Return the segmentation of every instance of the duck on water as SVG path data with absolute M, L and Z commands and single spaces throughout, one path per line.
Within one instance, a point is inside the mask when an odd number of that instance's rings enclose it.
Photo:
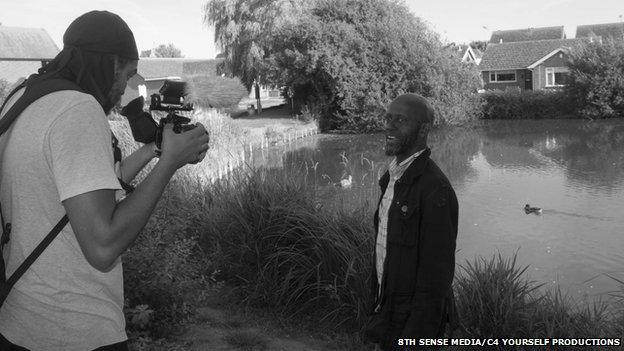
M 524 208 L 525 213 L 528 214 L 532 213 L 537 214 L 537 215 L 542 214 L 542 209 L 538 207 L 532 207 L 528 204 L 526 204 Z

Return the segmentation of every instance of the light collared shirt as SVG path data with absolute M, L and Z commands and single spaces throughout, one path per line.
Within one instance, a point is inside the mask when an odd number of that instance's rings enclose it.
M 405 171 L 418 156 L 422 154 L 424 149 L 415 153 L 407 158 L 398 165 L 396 157 L 392 160 L 389 166 L 389 182 L 381 201 L 379 209 L 379 216 L 378 233 L 376 241 L 376 268 L 379 287 L 378 295 L 381 293 L 381 289 L 384 265 L 386 255 L 387 233 L 389 215 L 389 211 L 394 197 L 394 185 L 397 180 L 400 179 Z

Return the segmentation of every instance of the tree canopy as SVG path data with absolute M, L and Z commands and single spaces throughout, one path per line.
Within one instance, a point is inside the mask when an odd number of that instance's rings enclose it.
M 444 52 L 440 38 L 422 21 L 411 13 L 402 1 L 391 0 L 253 0 L 210 0 L 206 6 L 206 21 L 215 25 L 215 40 L 225 55 L 224 65 L 249 88 L 255 81 L 274 86 L 285 87 L 287 95 L 300 107 L 306 107 L 321 118 L 321 129 L 353 129 L 369 131 L 381 129 L 383 123 L 380 117 L 388 103 L 398 95 L 409 92 L 418 93 L 430 99 L 439 117 L 437 121 L 454 123 L 473 116 L 477 111 L 474 94 L 479 86 L 478 72 L 474 66 L 466 65 Z
M 255 82 L 268 83 L 264 74 L 265 69 L 264 58 L 268 51 L 267 44 L 276 22 L 290 2 L 281 0 L 209 0 L 204 7 L 204 22 L 215 27 L 214 41 L 221 50 L 224 59 L 220 70 L 229 75 L 239 77 L 249 91 Z
M 568 65 L 570 71 L 565 90 L 576 104 L 579 114 L 586 117 L 597 118 L 624 117 L 624 43 L 608 39 L 601 43 L 597 42 L 589 43 L 571 53 Z
M 166 58 L 180 58 L 184 57 L 180 49 L 176 47 L 173 43 L 168 43 L 170 44 L 162 44 L 152 50 L 155 57 Z

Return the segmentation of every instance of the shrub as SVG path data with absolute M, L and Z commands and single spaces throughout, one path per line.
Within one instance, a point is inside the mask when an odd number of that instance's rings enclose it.
M 189 84 L 190 93 L 188 100 L 201 107 L 206 108 L 212 107 L 215 108 L 229 108 L 234 107 L 249 93 L 238 78 L 232 78 L 210 75 L 195 74 L 187 76 L 184 78 Z
M 580 114 L 589 118 L 601 118 L 624 117 L 624 43 L 620 41 L 614 41 L 609 39 L 602 43 L 596 42 L 587 44 L 571 53 L 568 65 L 570 69 L 569 79 L 566 89 Z
M 481 110 L 475 107 L 472 97 L 479 86 L 478 72 L 474 66 L 464 65 L 447 55 L 438 36 L 400 2 L 389 0 L 342 0 L 336 1 L 322 0 L 304 8 L 299 15 L 284 20 L 284 24 L 276 29 L 271 43 L 272 53 L 267 60 L 272 68 L 271 80 L 282 86 L 287 86 L 292 93 L 295 104 L 302 106 L 315 102 L 325 106 L 320 122 L 321 129 L 347 129 L 363 131 L 374 131 L 383 128 L 382 116 L 388 103 L 400 94 L 411 92 L 430 98 L 438 113 L 438 123 L 458 123 L 476 116 Z
M 488 119 L 541 119 L 564 118 L 574 117 L 574 107 L 568 95 L 563 91 L 529 91 L 519 92 L 511 90 L 502 91 L 494 90 L 482 94 L 483 102 L 483 118 Z

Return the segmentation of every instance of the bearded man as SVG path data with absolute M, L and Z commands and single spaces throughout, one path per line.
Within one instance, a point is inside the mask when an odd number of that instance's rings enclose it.
M 10 290 L 0 310 L 0 350 L 50 350 L 55 351 L 128 350 L 125 330 L 122 265 L 120 256 L 134 241 L 148 220 L 171 177 L 182 166 L 200 161 L 208 148 L 208 135 L 200 123 L 193 130 L 174 134 L 171 124 L 165 127 L 159 160 L 143 181 L 120 202 L 115 196 L 156 155 L 153 143 L 147 144 L 123 160 L 106 116 L 120 100 L 129 78 L 136 74 L 138 58 L 137 49 L 132 31 L 119 16 L 105 11 L 92 11 L 79 17 L 70 24 L 63 37 L 64 48 L 52 61 L 27 80 L 24 88 L 13 93 L 0 112 L 2 117 L 26 95 L 41 83 L 59 80 L 73 84 L 77 89 L 55 91 L 37 99 L 28 106 L 0 139 L 0 198 L 2 206 L 2 221 L 10 222 L 12 230 L 3 225 L 3 250 L 7 276 L 11 275 L 57 223 L 69 222 Z
M 400 338 L 440 338 L 444 336 L 447 324 L 456 320 L 452 287 L 455 264 L 455 253 L 458 217 L 458 201 L 449 180 L 430 157 L 431 151 L 427 146 L 427 138 L 434 121 L 434 112 L 425 98 L 414 94 L 406 94 L 398 97 L 390 104 L 385 115 L 386 155 L 393 157 L 388 170 L 379 181 L 382 193 L 374 219 L 376 242 L 374 256 L 375 271 L 372 278 L 373 293 L 376 298 L 371 318 L 364 334 L 382 350 L 401 350 L 410 348 L 396 342 Z

